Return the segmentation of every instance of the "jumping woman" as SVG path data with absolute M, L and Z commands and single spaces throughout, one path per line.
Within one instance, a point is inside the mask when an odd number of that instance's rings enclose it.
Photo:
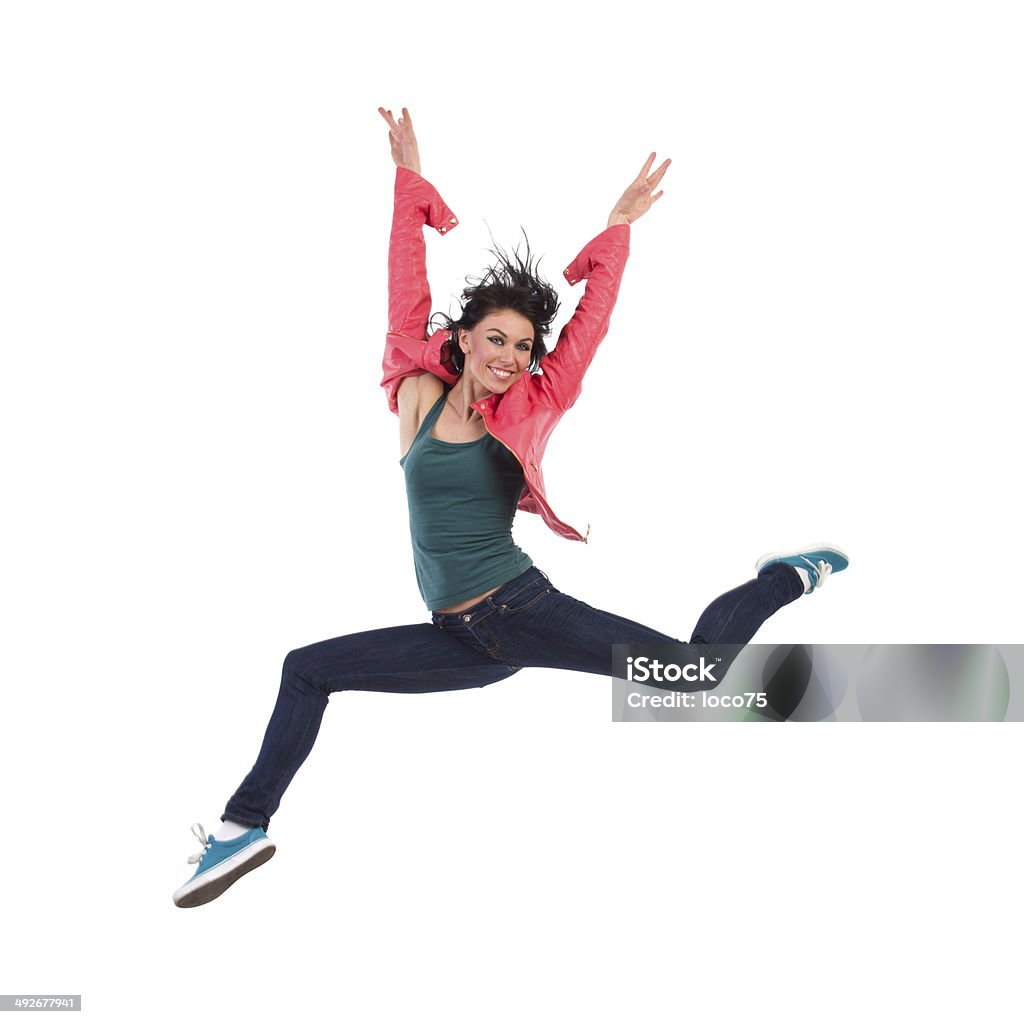
M 382 380 L 392 412 L 397 413 L 417 584 L 432 621 L 341 636 L 290 652 L 284 661 L 280 690 L 257 760 L 227 804 L 216 836 L 192 826 L 204 850 L 190 858 L 196 874 L 173 894 L 177 906 L 194 907 L 215 899 L 240 877 L 268 860 L 276 850 L 266 831 L 288 785 L 311 750 L 331 693 L 347 690 L 423 693 L 487 686 L 530 666 L 612 675 L 612 644 L 676 644 L 677 639 L 562 594 L 511 538 L 516 508 L 539 514 L 556 535 L 572 540 L 586 539 L 555 515 L 545 495 L 541 463 L 552 430 L 578 397 L 585 372 L 606 333 L 629 251 L 632 226 L 658 202 L 669 159 L 652 172 L 654 152 L 614 205 L 606 226 L 563 271 L 570 286 L 586 281 L 583 297 L 549 353 L 546 341 L 559 304 L 554 289 L 538 276 L 527 247 L 525 258 L 495 250 L 496 262 L 463 291 L 460 315 L 429 333 L 430 294 L 426 278 L 424 224 L 446 235 L 458 220 L 421 172 L 417 143 L 408 109 L 397 119 L 383 107 L 396 173 L 389 259 L 389 320 Z M 768 617 L 847 566 L 847 557 L 835 547 L 820 546 L 761 557 L 755 578 L 715 599 L 698 619 L 691 644 L 747 644 Z

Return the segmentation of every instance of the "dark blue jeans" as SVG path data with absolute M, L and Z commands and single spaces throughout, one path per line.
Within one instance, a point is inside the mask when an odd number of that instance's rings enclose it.
M 543 667 L 612 675 L 612 644 L 673 644 L 681 641 L 624 618 L 594 608 L 558 591 L 543 572 L 533 567 L 469 609 L 455 614 L 432 613 L 433 622 L 374 630 L 330 639 L 290 652 L 285 658 L 279 695 L 255 765 L 227 805 L 222 819 L 266 830 L 284 792 L 312 748 L 331 693 L 346 690 L 422 693 L 481 687 L 505 679 L 525 667 Z M 757 578 L 717 598 L 702 614 L 689 642 L 697 644 L 747 644 L 767 617 L 802 594 L 804 588 L 794 568 L 778 563 L 763 570 Z

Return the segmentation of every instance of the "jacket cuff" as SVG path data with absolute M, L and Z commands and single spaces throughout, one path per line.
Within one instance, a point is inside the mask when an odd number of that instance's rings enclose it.
M 434 186 L 423 177 L 406 168 L 398 167 L 396 171 L 395 188 L 396 203 L 400 196 L 411 198 L 423 206 L 427 225 L 437 230 L 440 234 L 444 234 L 458 225 L 458 219 L 444 201 Z
M 597 264 L 613 250 L 625 250 L 619 254 L 623 257 L 628 256 L 630 241 L 630 226 L 626 224 L 618 224 L 607 228 L 588 243 L 563 272 L 569 284 L 574 285 L 590 276 Z

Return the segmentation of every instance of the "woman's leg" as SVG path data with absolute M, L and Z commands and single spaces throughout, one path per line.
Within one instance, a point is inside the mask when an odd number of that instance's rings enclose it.
M 467 614 L 434 616 L 436 623 L 457 638 L 496 659 L 517 667 L 551 667 L 612 676 L 612 644 L 678 644 L 684 642 L 641 624 L 591 606 L 555 589 L 541 571 L 534 569 L 501 589 Z M 777 564 L 765 567 L 755 579 L 717 598 L 701 615 L 690 642 L 694 644 L 723 644 L 722 657 L 729 662 L 768 617 L 803 593 L 803 583 L 790 565 Z
M 288 784 L 312 749 L 330 693 L 348 689 L 408 693 L 424 693 L 484 686 L 505 678 L 523 666 L 552 667 L 611 675 L 611 644 L 679 644 L 673 637 L 622 617 L 592 607 L 556 590 L 541 571 L 534 569 L 506 585 L 467 615 L 434 615 L 434 626 L 425 623 L 364 632 L 327 640 L 291 652 L 285 660 L 279 694 L 257 761 L 227 806 L 222 818 L 265 830 Z M 714 600 L 700 617 L 691 644 L 745 644 L 768 617 L 803 592 L 803 585 L 793 567 L 778 563 L 765 567 L 755 579 Z
M 804 593 L 804 585 L 794 567 L 778 561 L 762 569 L 756 578 L 718 597 L 705 610 L 700 617 L 691 638 L 691 643 L 712 644 L 747 644 L 763 623 L 783 606 L 795 600 Z
M 256 763 L 228 802 L 222 819 L 266 830 L 288 784 L 312 749 L 330 693 L 346 690 L 363 690 L 403 693 L 425 693 L 485 686 L 512 675 L 517 669 L 501 663 L 447 635 L 433 625 L 425 623 L 363 632 L 324 641 L 290 652 L 284 662 L 280 691 Z

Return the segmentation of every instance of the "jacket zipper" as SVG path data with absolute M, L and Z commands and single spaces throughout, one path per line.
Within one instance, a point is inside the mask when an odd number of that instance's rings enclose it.
M 483 418 L 488 433 L 497 440 L 513 455 L 526 477 L 526 468 L 522 460 L 512 448 L 498 436 L 491 431 L 488 419 L 489 410 L 486 406 L 481 414 Z M 574 528 L 563 522 L 555 516 L 545 499 L 541 498 L 544 504 L 548 506 L 548 511 L 555 520 L 573 531 L 584 544 L 588 543 L 590 523 L 587 527 L 586 533 L 582 535 Z M 537 495 L 531 490 L 531 494 L 537 499 Z M 539 469 L 534 462 L 534 467 L 539 473 Z

